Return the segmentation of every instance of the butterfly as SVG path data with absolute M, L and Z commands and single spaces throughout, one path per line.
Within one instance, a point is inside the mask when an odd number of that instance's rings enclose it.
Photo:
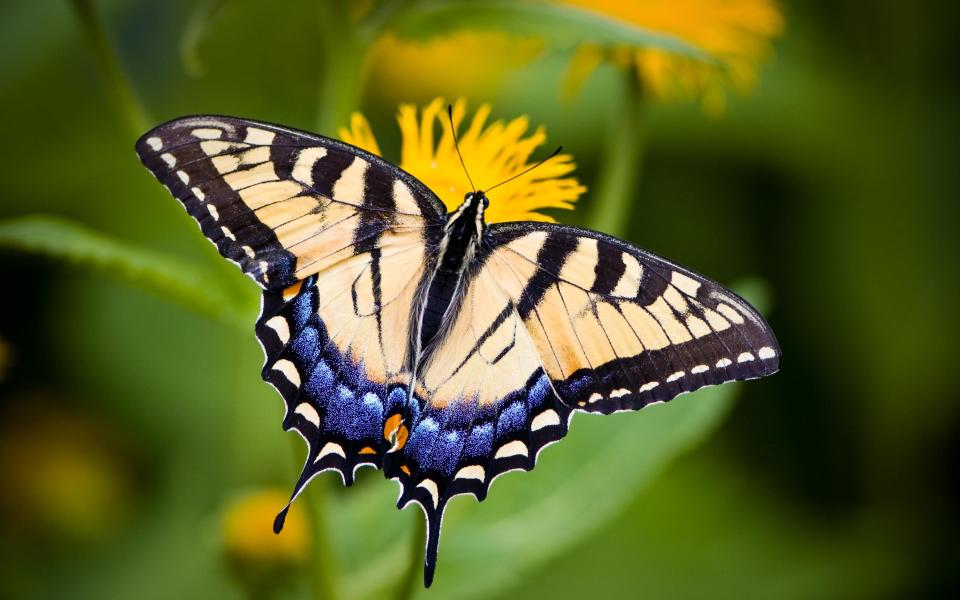
M 746 301 L 709 279 L 621 240 L 591 230 L 540 222 L 485 223 L 484 214 L 490 200 L 483 191 L 469 192 L 458 209 L 448 212 L 435 193 L 405 171 L 359 148 L 332 139 L 268 123 L 224 116 L 193 116 L 172 120 L 145 134 L 135 145 L 141 161 L 179 200 L 217 250 L 263 288 L 262 310 L 254 328 L 266 357 L 261 376 L 278 390 L 285 402 L 284 430 L 296 430 L 308 444 L 308 455 L 289 502 L 319 473 L 332 469 L 350 486 L 359 467 L 370 464 L 400 484 L 399 509 L 411 502 L 421 505 L 428 524 L 423 583 L 429 588 L 435 571 L 443 511 L 452 497 L 468 493 L 483 501 L 494 479 L 509 470 L 533 470 L 540 450 L 565 436 L 575 411 L 606 414 L 658 404 L 705 386 L 769 375 L 778 370 L 780 350 L 771 328 Z M 280 532 L 289 504 L 278 513 L 273 530 Z

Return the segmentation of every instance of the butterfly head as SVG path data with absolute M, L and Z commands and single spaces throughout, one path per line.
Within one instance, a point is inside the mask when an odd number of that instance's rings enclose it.
M 481 189 L 474 192 L 468 192 L 464 198 L 464 205 L 468 204 L 475 205 L 475 209 L 482 215 L 486 208 L 488 208 L 490 203 L 489 199 Z
M 469 230 L 475 233 L 477 238 L 481 238 L 485 228 L 484 213 L 489 204 L 489 200 L 485 194 L 481 191 L 469 192 L 465 195 L 463 203 L 451 214 L 448 223 L 448 228 L 452 230 L 457 229 L 461 231 Z

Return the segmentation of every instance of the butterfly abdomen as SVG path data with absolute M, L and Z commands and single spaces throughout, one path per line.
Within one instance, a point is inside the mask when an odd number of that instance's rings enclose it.
M 444 318 L 449 312 L 450 307 L 456 303 L 458 293 L 464 288 L 462 281 L 474 256 L 479 238 L 475 223 L 476 214 L 469 210 L 460 210 L 451 215 L 451 219 L 445 233 L 445 237 L 441 244 L 437 267 L 427 289 L 419 338 L 419 348 L 428 349 L 441 333 L 444 325 Z

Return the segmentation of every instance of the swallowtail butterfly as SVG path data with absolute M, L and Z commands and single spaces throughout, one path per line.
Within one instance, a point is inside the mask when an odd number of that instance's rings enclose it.
M 296 430 L 308 443 L 308 455 L 290 502 L 318 472 L 335 470 L 349 486 L 359 466 L 372 465 L 400 483 L 399 508 L 415 501 L 424 509 L 428 528 L 424 580 L 429 587 L 435 569 L 443 510 L 453 496 L 468 493 L 483 501 L 494 478 L 508 470 L 533 470 L 539 450 L 565 436 L 574 411 L 608 414 L 657 404 L 705 386 L 766 376 L 778 370 L 779 348 L 772 331 L 757 312 L 736 294 L 689 270 L 618 239 L 594 231 L 553 224 L 526 222 L 486 224 L 483 216 L 489 200 L 481 190 L 467 194 L 459 208 L 448 213 L 435 193 L 405 171 L 363 150 L 335 140 L 276 125 L 231 117 L 195 116 L 173 120 L 148 132 L 135 145 L 141 161 L 177 198 L 224 257 L 234 262 L 263 289 L 262 312 L 254 329 L 267 357 L 261 376 L 280 391 L 286 405 L 283 428 Z M 274 529 L 281 530 L 288 505 L 277 516 Z

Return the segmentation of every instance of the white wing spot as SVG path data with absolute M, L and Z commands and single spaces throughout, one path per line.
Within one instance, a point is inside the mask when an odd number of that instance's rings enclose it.
M 159 151 L 162 147 L 162 140 L 158 137 L 151 137 L 146 140 L 147 145 L 151 147 L 155 151 Z
M 641 393 L 651 390 L 659 386 L 659 382 L 653 381 L 645 384 L 639 388 L 638 392 Z
M 294 412 L 302 416 L 316 427 L 319 427 L 320 422 L 320 418 L 315 408 L 308 403 L 304 402 L 299 404 L 296 408 Z
M 500 447 L 495 454 L 494 458 L 496 459 L 514 456 L 528 456 L 528 451 L 527 447 L 522 441 L 512 441 Z
M 160 156 L 169 167 L 174 167 L 176 163 L 176 159 L 171 153 L 165 153 Z
M 199 128 L 192 130 L 191 134 L 195 137 L 201 139 L 217 139 L 221 137 L 224 131 L 214 128 Z
M 599 393 L 595 392 L 590 396 L 588 400 L 590 403 L 594 403 L 603 400 L 603 396 Z
M 682 273 L 675 271 L 672 272 L 671 281 L 672 285 L 688 296 L 696 297 L 701 284 L 694 279 Z
M 268 145 L 272 143 L 275 136 L 274 132 L 252 127 L 247 128 L 247 134 L 244 141 L 247 143 L 259 145 Z
M 290 338 L 290 331 L 288 321 L 283 317 L 278 315 L 273 317 L 264 324 L 275 332 L 282 344 L 286 344 Z
M 210 214 L 215 220 L 219 220 L 219 217 L 218 212 L 215 206 L 211 204 L 208 204 L 207 207 Z
M 485 478 L 485 470 L 480 465 L 472 465 L 461 468 L 455 475 L 454 479 L 475 479 L 482 482 Z
M 617 398 L 628 395 L 631 393 L 629 389 L 623 388 L 615 390 L 610 393 L 610 399 Z
M 776 355 L 775 351 L 769 347 L 763 347 L 758 351 L 758 355 L 760 359 L 766 360 L 774 358 Z
M 226 237 L 233 241 L 236 241 L 236 237 L 234 235 L 231 230 L 224 226 L 221 226 L 221 230 L 225 237 Z
M 183 170 L 179 170 L 178 169 L 177 174 L 180 179 L 185 185 L 188 184 L 190 179 L 188 174 L 184 171 Z
M 437 485 L 433 480 L 429 479 L 425 479 L 419 483 L 417 487 L 421 487 L 428 491 L 432 498 L 434 507 L 438 506 L 439 496 L 439 491 Z
M 192 187 L 191 190 L 197 199 L 201 201 L 204 201 L 205 197 L 204 193 L 197 187 Z
M 731 365 L 732 361 L 728 358 L 724 358 L 719 360 L 716 364 L 717 369 L 718 368 L 725 368 Z
M 248 257 L 252 259 L 255 258 L 255 254 L 253 250 L 250 246 L 244 245 L 242 249 Z
M 742 363 L 749 362 L 755 360 L 753 353 L 745 352 L 740 354 L 737 358 L 737 362 Z
M 685 375 L 685 371 L 679 371 L 672 374 L 668 377 L 666 379 L 667 383 L 672 382 L 677 380 L 681 378 Z
M 314 462 L 316 462 L 328 455 L 335 454 L 345 459 L 346 455 L 342 446 L 334 442 L 329 442 L 323 446 Z
M 702 373 L 708 371 L 709 367 L 705 365 L 697 365 L 691 369 L 691 373 L 696 374 Z
M 743 317 L 736 309 L 729 305 L 722 302 L 717 305 L 717 311 L 719 312 L 729 320 L 734 323 L 740 325 L 744 324 L 744 321 Z
M 531 423 L 531 431 L 536 431 L 545 428 L 545 427 L 559 425 L 560 421 L 559 416 L 555 410 L 551 409 L 547 409 L 536 416 Z
M 301 382 L 300 374 L 294 364 L 289 359 L 283 359 L 276 362 L 273 369 L 281 372 L 289 382 L 299 389 Z

